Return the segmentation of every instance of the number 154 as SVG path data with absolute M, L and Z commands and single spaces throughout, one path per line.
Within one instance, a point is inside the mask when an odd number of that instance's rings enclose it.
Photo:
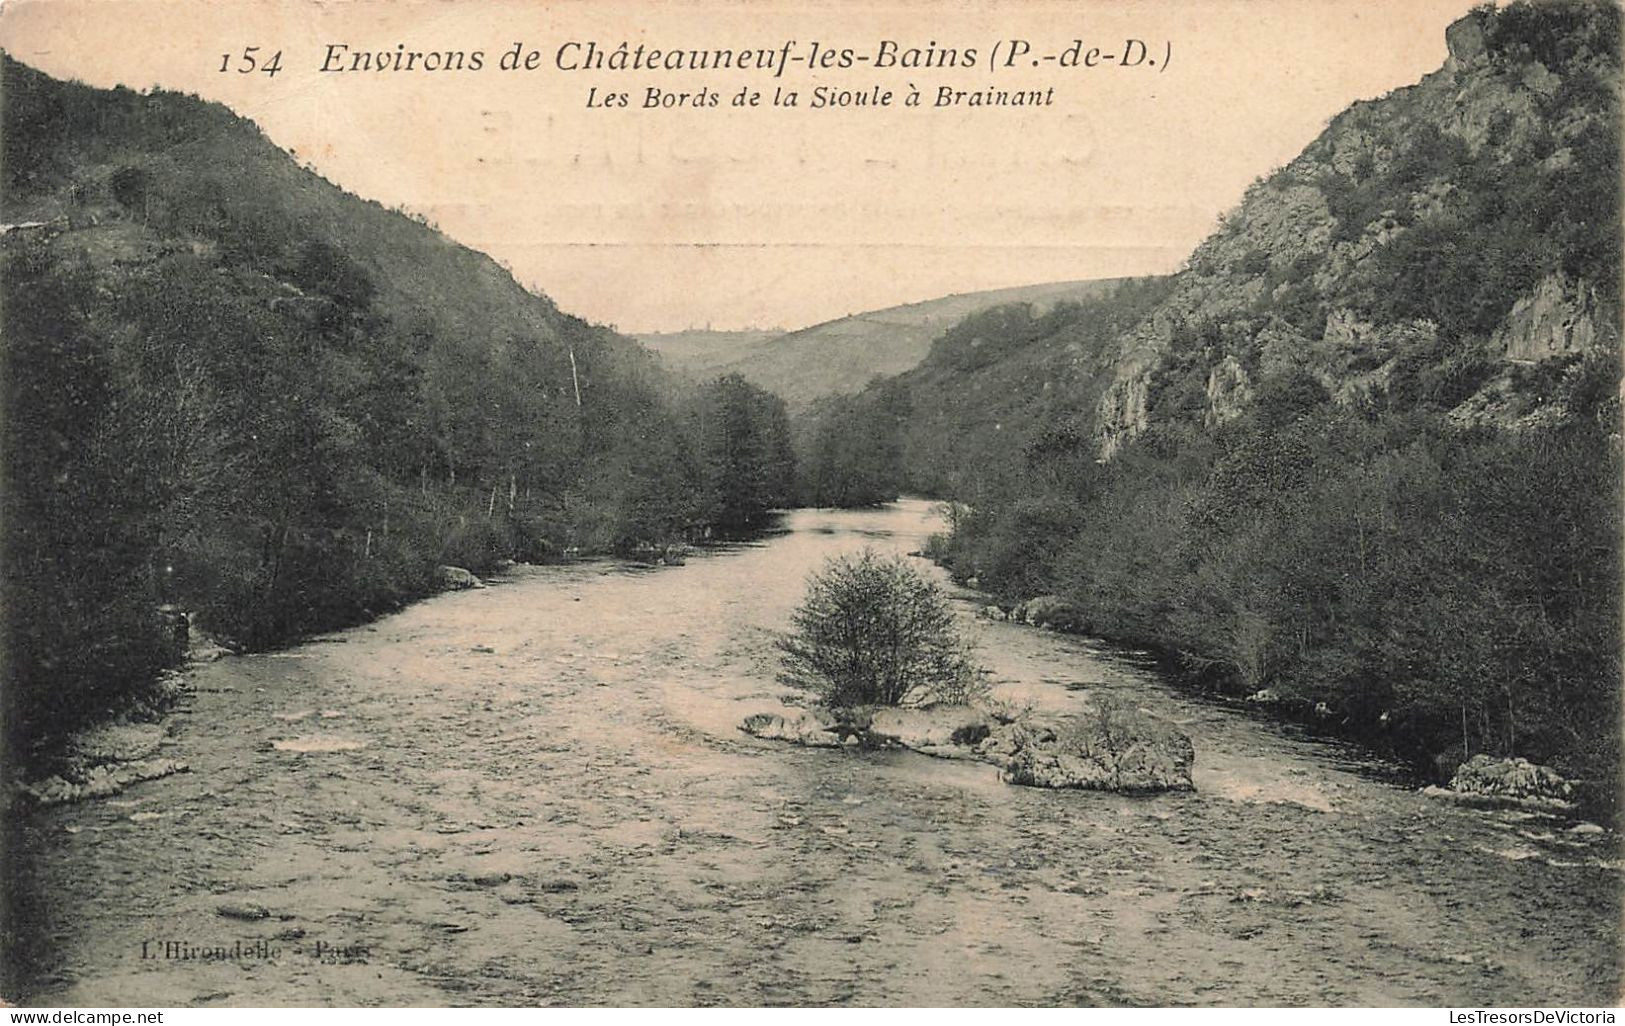
M 262 61 L 257 55 L 261 48 L 257 46 L 246 46 L 240 55 L 223 54 L 219 70 L 223 74 L 234 68 L 240 74 L 246 75 L 258 71 L 272 77 L 281 70 L 282 51 L 278 50 L 267 59 Z

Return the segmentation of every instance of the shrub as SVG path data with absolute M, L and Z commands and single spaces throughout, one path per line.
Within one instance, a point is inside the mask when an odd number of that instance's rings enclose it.
M 815 693 L 829 706 L 890 705 L 919 702 L 966 702 L 985 691 L 981 670 L 973 663 L 967 643 L 958 635 L 948 603 L 940 588 L 901 557 L 884 557 L 867 548 L 859 554 L 831 558 L 810 581 L 805 599 L 793 616 L 793 630 L 779 645 L 783 655 L 783 681 Z

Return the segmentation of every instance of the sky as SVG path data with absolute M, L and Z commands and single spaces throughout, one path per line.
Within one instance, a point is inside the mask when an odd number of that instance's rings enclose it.
M 1287 162 L 1348 104 L 1415 82 L 1445 61 L 1444 30 L 1473 0 L 1171 0 L 1115 2 L 924 0 L 594 0 L 8 0 L 0 10 L 0 47 L 44 72 L 101 86 L 174 89 L 221 102 L 256 122 L 275 143 L 350 192 L 421 214 L 458 241 L 488 253 L 569 312 L 631 332 L 797 326 L 912 301 L 1013 285 L 1166 272 L 1176 268 L 1254 179 Z M 785 52 L 853 51 L 850 67 L 815 68 L 809 59 L 754 69 L 573 69 L 588 42 L 610 53 L 624 41 L 630 49 Z M 345 71 L 356 53 L 463 53 L 464 70 Z M 935 106 L 941 90 L 1040 92 L 1048 104 L 1018 107 Z M 892 104 L 814 108 L 818 89 L 892 94 Z M 649 90 L 716 93 L 717 107 L 643 107 Z M 897 59 L 917 51 L 915 67 L 879 67 L 888 40 Z M 773 90 L 797 92 L 797 107 L 773 106 Z M 733 106 L 741 90 L 761 93 L 756 106 Z M 1098 48 L 1094 66 L 1062 66 Z M 625 93 L 627 107 L 600 106 L 613 93 Z M 942 66 L 941 51 L 958 50 L 958 66 Z M 521 67 L 500 66 L 517 43 Z M 256 71 L 241 72 L 250 45 Z M 280 51 L 277 73 L 260 70 Z M 901 104 L 913 87 L 922 105 Z

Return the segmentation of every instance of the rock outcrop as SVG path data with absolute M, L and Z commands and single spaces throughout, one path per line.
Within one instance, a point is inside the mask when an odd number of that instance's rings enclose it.
M 1188 736 L 1142 713 L 1119 706 L 1096 707 L 1080 718 L 1065 720 L 1027 720 L 1009 724 L 993 734 L 978 747 L 978 754 L 1001 767 L 1001 778 L 1010 783 L 1051 788 L 1071 788 L 1133 793 L 1191 790 L 1194 749 Z
M 1522 800 L 1567 800 L 1574 794 L 1572 785 L 1552 769 L 1528 761 L 1522 758 L 1500 759 L 1479 753 L 1460 766 L 1449 785 L 1455 793 Z
M 1509 361 L 1537 362 L 1548 358 L 1587 351 L 1596 345 L 1602 333 L 1599 327 L 1595 291 L 1590 285 L 1572 281 L 1560 273 L 1547 276 L 1529 293 L 1518 299 L 1491 342 Z
M 1109 459 L 1123 446 L 1143 432 L 1148 424 L 1148 399 L 1151 375 L 1150 360 L 1137 367 L 1126 364 L 1119 367 L 1117 378 L 1108 387 L 1100 400 L 1096 414 L 1096 430 L 1101 457 Z
M 485 587 L 484 583 L 474 574 L 466 569 L 453 566 L 440 566 L 438 572 L 438 578 L 441 588 L 448 590 L 463 590 L 481 588 Z
M 1135 709 L 1104 700 L 1077 718 L 1038 718 L 1028 715 L 1009 721 L 972 706 L 943 704 L 915 708 L 805 709 L 786 714 L 760 713 L 746 717 L 739 728 L 751 736 L 815 747 L 900 747 L 941 758 L 973 759 L 994 764 L 1005 782 L 1038 787 L 1091 789 L 1128 793 L 1192 790 L 1193 745 L 1186 735 Z
M 1225 423 L 1241 415 L 1251 398 L 1251 390 L 1248 376 L 1238 360 L 1234 356 L 1228 355 L 1210 371 L 1206 389 L 1208 407 L 1204 423 L 1210 427 Z
M 916 708 L 881 708 L 873 711 L 866 734 L 871 743 L 891 744 L 934 754 L 933 750 L 957 747 L 968 749 L 985 739 L 1000 724 L 990 714 L 970 706 L 942 704 Z
M 757 713 L 743 719 L 740 730 L 763 739 L 778 740 L 815 747 L 833 747 L 854 742 L 870 747 L 903 747 L 933 754 L 964 755 L 1000 724 L 986 711 L 965 705 L 940 703 L 910 707 L 861 707 L 838 709 L 816 707 L 783 713 Z M 945 751 L 957 747 L 965 752 Z
M 1448 61 L 1415 85 L 1349 107 L 1288 165 L 1256 182 L 1176 275 L 1168 295 L 1098 357 L 1103 373 L 1092 428 L 1099 458 L 1108 459 L 1163 419 L 1198 416 L 1209 430 L 1245 414 L 1273 376 L 1306 370 L 1340 403 L 1385 402 L 1396 374 L 1402 379 L 1442 359 L 1428 336 L 1492 338 L 1485 353 L 1491 362 L 1530 363 L 1617 347 L 1611 284 L 1583 278 L 1572 262 L 1560 270 L 1543 250 L 1558 236 L 1525 224 L 1517 244 L 1545 275 L 1529 285 L 1519 280 L 1498 325 L 1469 325 L 1468 314 L 1448 303 L 1388 302 L 1396 282 L 1414 277 L 1416 235 L 1469 239 L 1480 221 L 1518 219 L 1480 207 L 1477 196 L 1492 168 L 1522 168 L 1506 175 L 1521 204 L 1534 191 L 1575 189 L 1586 152 L 1618 149 L 1607 104 L 1584 92 L 1587 81 L 1611 81 L 1618 71 L 1589 34 L 1611 24 L 1599 16 L 1591 28 L 1558 20 L 1572 57 L 1507 47 L 1505 31 L 1495 31 L 1502 12 L 1473 11 L 1447 29 Z M 1538 381 L 1501 382 L 1513 396 L 1476 398 L 1478 408 L 1493 402 L 1493 411 L 1467 410 L 1455 423 L 1519 428 L 1527 411 L 1517 400 L 1542 388 Z M 1493 259 L 1476 273 L 1512 273 L 1518 262 Z M 1450 260 L 1477 259 L 1476 240 Z M 1454 280 L 1439 287 L 1460 293 L 1467 285 Z M 1327 313 L 1323 337 L 1312 322 Z
M 131 784 L 188 771 L 185 761 L 156 757 L 167 733 L 162 725 L 154 723 L 113 722 L 96 726 L 80 732 L 69 738 L 63 749 L 62 762 L 55 774 L 20 786 L 19 791 L 41 806 L 88 800 L 118 794 Z
M 1083 612 L 1064 598 L 1054 595 L 1040 595 L 1022 603 L 1012 610 L 1010 619 L 1016 622 L 1037 626 L 1047 626 L 1062 630 L 1082 630 L 1085 626 Z
M 1486 33 L 1483 15 L 1475 11 L 1463 16 L 1446 28 L 1446 41 L 1452 68 L 1467 64 L 1484 54 L 1486 50 Z
M 822 709 L 797 710 L 790 715 L 760 713 L 747 716 L 739 728 L 746 733 L 759 738 L 784 741 L 812 747 L 839 747 L 842 743 L 842 735 L 836 731 L 840 724 L 833 715 Z

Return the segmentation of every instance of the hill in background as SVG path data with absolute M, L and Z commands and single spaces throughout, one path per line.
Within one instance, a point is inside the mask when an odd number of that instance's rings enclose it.
M 715 331 L 708 329 L 689 329 L 681 331 L 636 334 L 635 338 L 648 349 L 660 355 L 669 368 L 693 377 L 704 377 L 736 359 L 755 345 L 784 334 L 782 329 Z
M 950 296 L 852 315 L 786 333 L 726 332 L 687 332 L 641 335 L 638 339 L 662 356 L 676 370 L 698 378 L 733 372 L 799 406 L 825 396 L 858 392 L 874 377 L 900 373 L 917 365 L 927 355 L 933 339 L 955 323 L 976 312 L 1005 304 L 1030 304 L 1041 313 L 1061 302 L 1073 302 L 1101 294 L 1112 286 L 1111 281 L 1078 281 L 1032 285 Z

